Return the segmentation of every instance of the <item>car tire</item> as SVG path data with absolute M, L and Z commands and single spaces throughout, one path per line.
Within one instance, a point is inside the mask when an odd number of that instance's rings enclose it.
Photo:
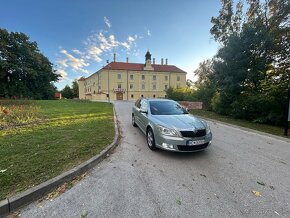
M 157 150 L 155 143 L 155 141 L 154 134 L 151 128 L 150 127 L 147 131 L 147 135 L 146 133 L 147 139 L 147 143 L 148 147 L 152 150 Z
M 137 127 L 137 124 L 135 122 L 135 118 L 133 113 L 132 115 L 132 125 L 135 127 Z

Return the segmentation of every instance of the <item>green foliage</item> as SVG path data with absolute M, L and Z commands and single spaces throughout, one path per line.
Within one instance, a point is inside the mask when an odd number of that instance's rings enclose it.
M 231 0 L 222 0 L 222 7 L 218 16 L 212 18 L 213 27 L 211 28 L 211 32 L 215 39 L 223 44 L 212 61 L 208 60 L 201 63 L 195 74 L 200 79 L 195 83 L 197 99 L 201 100 L 213 110 L 218 113 L 235 117 L 249 120 L 260 123 L 268 123 L 282 125 L 283 121 L 284 108 L 287 95 L 286 91 L 290 80 L 290 25 L 289 21 L 290 15 L 290 2 L 286 0 L 269 0 L 262 4 L 257 0 L 247 0 L 248 7 L 243 15 L 243 4 L 239 0 L 236 6 L 236 12 L 233 11 L 233 4 Z
M 166 90 L 166 94 L 167 98 L 172 99 L 178 101 L 196 101 L 197 99 L 195 90 L 189 89 L 188 88 L 184 89 L 178 88 L 180 89 L 175 89 L 171 87 Z
M 0 29 L 0 97 L 10 98 L 14 97 L 19 98 L 48 99 L 53 99 L 54 97 L 55 88 L 51 82 L 57 81 L 59 76 L 54 71 L 50 62 L 39 50 L 36 42 L 31 42 L 28 36 L 23 33 L 13 32 L 9 32 L 4 29 Z
M 72 90 L 69 85 L 66 85 L 61 91 L 62 97 L 68 99 L 72 99 L 74 95 L 73 91 Z
M 209 59 L 200 63 L 198 69 L 194 70 L 194 75 L 199 78 L 198 79 L 195 83 L 195 85 L 196 91 L 194 92 L 196 97 L 196 100 L 199 101 L 203 102 L 205 107 L 209 109 L 211 109 L 211 100 L 213 96 L 216 91 L 216 86 L 215 82 L 214 77 L 213 63 L 211 59 Z
M 74 80 L 72 84 L 72 88 L 73 98 L 79 98 L 79 88 L 77 80 Z

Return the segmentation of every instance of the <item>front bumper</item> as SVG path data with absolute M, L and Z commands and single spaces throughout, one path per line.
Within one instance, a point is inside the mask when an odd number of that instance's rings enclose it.
M 177 152 L 193 152 L 200 151 L 205 149 L 209 146 L 211 145 L 212 136 L 212 132 L 202 137 L 191 138 L 183 137 L 173 137 L 160 134 L 155 134 L 155 142 L 157 147 L 161 149 L 166 150 Z M 192 141 L 192 143 L 188 142 Z

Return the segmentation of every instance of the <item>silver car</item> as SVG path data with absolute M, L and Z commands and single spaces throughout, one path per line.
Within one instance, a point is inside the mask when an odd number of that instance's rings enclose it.
M 192 152 L 206 149 L 211 144 L 212 136 L 210 128 L 206 122 L 188 113 L 186 109 L 176 102 L 172 100 L 162 99 L 151 99 L 141 98 L 136 101 L 135 105 L 132 109 L 132 125 L 137 128 L 137 125 L 147 137 L 147 141 L 148 147 L 152 150 L 159 148 L 172 151 L 181 152 Z

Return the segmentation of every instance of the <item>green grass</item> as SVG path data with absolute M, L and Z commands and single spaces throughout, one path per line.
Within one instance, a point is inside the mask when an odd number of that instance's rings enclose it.
M 33 101 L 34 104 L 40 107 L 42 120 L 40 123 L 14 128 L 5 129 L 0 132 L 0 200 L 9 197 L 17 192 L 22 191 L 54 177 L 92 157 L 99 153 L 109 144 L 113 141 L 115 132 L 112 105 L 107 103 L 62 100 L 60 101 Z
M 247 128 L 252 129 L 263 132 L 268 133 L 279 136 L 285 137 L 287 137 L 283 135 L 284 133 L 284 129 L 281 127 L 263 124 L 256 123 L 244 120 L 231 118 L 231 117 L 220 115 L 216 113 L 210 111 L 200 110 L 190 110 L 190 114 L 191 113 L 200 117 L 207 118 L 223 122 L 239 126 Z M 288 138 L 290 138 L 289 135 Z

